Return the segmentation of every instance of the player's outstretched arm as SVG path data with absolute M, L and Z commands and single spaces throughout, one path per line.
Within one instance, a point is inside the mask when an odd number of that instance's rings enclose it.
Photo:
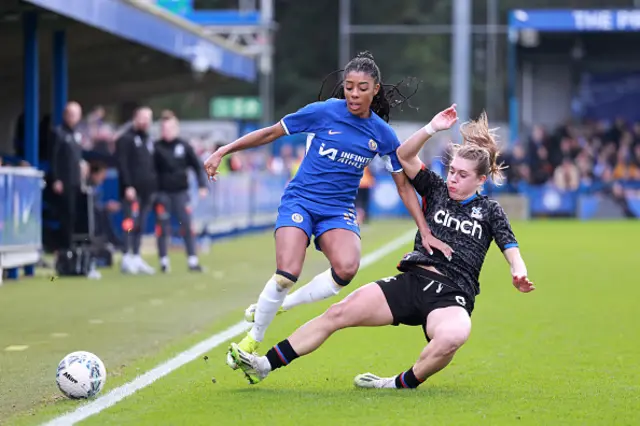
M 512 247 L 504 250 L 503 254 L 510 266 L 512 277 L 512 283 L 520 292 L 527 293 L 532 291 L 536 288 L 531 281 L 527 278 L 528 275 L 526 266 L 518 247 Z
M 510 266 L 512 277 L 512 283 L 520 292 L 527 293 L 532 291 L 536 288 L 528 278 L 527 268 L 519 250 L 517 240 L 514 234 L 509 220 L 503 208 L 497 202 L 493 202 L 489 210 L 489 222 L 493 238 L 498 247 L 502 250 L 504 256 Z
M 423 163 L 419 160 L 418 155 L 425 143 L 437 132 L 451 128 L 458 119 L 455 103 L 452 106 L 439 113 L 423 128 L 417 131 L 411 136 L 398 148 L 397 153 L 399 160 L 402 165 L 405 172 L 410 179 L 414 179 L 422 167 Z
M 450 246 L 433 236 L 429 228 L 415 193 L 415 189 L 408 180 L 405 173 L 401 172 L 397 173 L 393 173 L 392 176 L 397 187 L 399 195 L 415 222 L 422 238 L 422 243 L 426 250 L 432 255 L 434 248 L 442 252 L 446 257 L 450 259 L 453 251 Z
M 204 164 L 205 170 L 208 176 L 214 180 L 217 174 L 217 170 L 222 160 L 226 155 L 236 152 L 256 147 L 270 143 L 285 135 L 285 130 L 280 122 L 271 126 L 253 131 L 231 143 L 221 147 L 208 157 Z

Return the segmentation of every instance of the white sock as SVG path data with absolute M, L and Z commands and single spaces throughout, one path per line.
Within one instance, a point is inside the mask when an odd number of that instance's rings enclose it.
M 160 259 L 160 262 L 162 266 L 169 266 L 169 258 L 165 256 Z
M 257 304 L 255 315 L 255 320 L 252 328 L 249 333 L 252 338 L 260 343 L 263 339 L 267 329 L 273 320 L 282 304 L 288 292 L 290 287 L 281 286 L 276 279 L 275 274 L 267 283 L 260 295 Z M 285 277 L 277 277 L 282 280 Z M 292 286 L 294 284 L 289 280 Z
M 271 372 L 272 370 L 271 364 L 266 356 L 262 356 L 257 358 L 257 362 L 260 370 L 265 373 Z
M 198 266 L 199 262 L 198 257 L 196 256 L 189 256 L 188 259 L 188 266 L 193 267 Z
M 394 377 L 390 378 L 382 378 L 381 380 L 383 381 L 381 387 L 382 388 L 387 388 L 398 389 L 398 387 L 396 385 L 396 378 Z
M 286 297 L 282 305 L 283 309 L 288 310 L 299 305 L 320 301 L 338 294 L 342 287 L 337 284 L 333 279 L 330 268 L 315 277 L 308 283 Z

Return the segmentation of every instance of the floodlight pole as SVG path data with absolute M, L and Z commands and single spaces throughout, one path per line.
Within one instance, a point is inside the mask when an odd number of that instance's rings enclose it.
M 451 71 L 452 69 L 451 94 L 451 103 L 458 103 L 457 110 L 462 122 L 470 119 L 471 95 L 471 36 L 471 0 L 453 0 L 453 28 L 452 41 L 453 47 Z
M 338 69 L 342 69 L 347 64 L 351 58 L 351 34 L 352 32 L 350 28 L 351 16 L 351 0 L 340 0 L 339 8 L 339 48 Z
M 485 107 L 489 117 L 495 117 L 495 112 L 500 109 L 501 97 L 496 96 L 498 89 L 495 84 L 497 76 L 500 71 L 497 65 L 497 34 L 494 32 L 487 31 L 486 49 L 487 51 L 487 67 L 485 79 Z M 486 8 L 487 12 L 487 27 L 489 28 L 498 24 L 499 18 L 499 9 L 498 0 L 487 0 Z
M 274 13 L 274 0 L 260 0 L 260 7 L 262 48 L 259 54 L 260 86 L 260 94 L 262 106 L 262 119 L 263 125 L 270 125 L 273 121 L 274 86 L 273 69 L 273 45 L 272 28 Z

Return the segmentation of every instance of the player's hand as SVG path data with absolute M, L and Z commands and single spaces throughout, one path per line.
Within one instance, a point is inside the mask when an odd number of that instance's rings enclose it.
M 88 177 L 89 173 L 89 166 L 87 162 L 83 160 L 80 163 L 80 170 L 82 179 L 86 179 Z
M 53 190 L 56 194 L 60 194 L 63 192 L 64 188 L 63 182 L 58 180 L 54 182 L 53 186 Z
M 131 202 L 135 201 L 136 197 L 136 192 L 135 188 L 131 187 L 127 187 L 125 190 L 125 198 L 130 202 Z
M 526 274 L 514 273 L 512 275 L 512 280 L 513 284 L 520 292 L 524 293 L 528 293 L 536 289 L 535 288 L 534 284 L 527 278 Z
M 451 128 L 458 120 L 456 108 L 456 104 L 452 104 L 450 107 L 434 116 L 430 123 L 433 130 L 438 131 L 446 130 Z
M 204 163 L 204 169 L 207 174 L 210 181 L 216 181 L 219 173 L 217 170 L 222 160 L 222 156 L 216 151 L 210 155 Z
M 106 204 L 106 208 L 108 212 L 113 213 L 114 213 L 120 210 L 121 206 L 120 203 L 114 200 L 109 200 Z
M 431 255 L 433 255 L 433 249 L 436 249 L 443 253 L 445 257 L 449 260 L 451 260 L 454 250 L 447 244 L 438 239 L 429 232 L 424 232 L 426 233 L 421 233 L 422 239 L 422 243 L 425 248 L 429 253 Z

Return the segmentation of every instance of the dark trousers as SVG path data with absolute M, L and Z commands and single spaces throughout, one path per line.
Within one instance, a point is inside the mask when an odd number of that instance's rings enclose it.
M 149 194 L 139 193 L 135 201 L 132 202 L 125 199 L 122 202 L 124 219 L 123 224 L 124 237 L 123 238 L 123 249 L 124 253 L 128 253 L 132 251 L 134 255 L 138 255 L 140 251 L 141 241 L 148 217 L 153 207 L 156 200 L 156 194 L 150 193 Z
M 95 235 L 105 241 L 110 243 L 120 249 L 124 246 L 123 242 L 118 235 L 115 230 L 111 220 L 111 213 L 104 208 L 94 207 L 94 217 Z
M 168 251 L 167 244 L 167 239 L 171 234 L 171 227 L 170 218 L 173 217 L 178 220 L 185 242 L 186 251 L 188 256 L 196 256 L 194 236 L 191 227 L 191 213 L 189 203 L 189 195 L 186 190 L 177 192 L 162 192 L 158 193 L 156 210 L 157 214 L 157 237 L 159 256 L 163 257 L 167 256 Z
M 62 194 L 59 195 L 57 202 L 57 207 L 58 217 L 60 224 L 60 238 L 59 249 L 67 250 L 73 247 L 73 238 L 75 231 L 75 226 L 78 213 L 77 210 L 78 202 L 78 198 L 80 194 L 80 188 L 76 186 L 66 186 L 65 184 Z

